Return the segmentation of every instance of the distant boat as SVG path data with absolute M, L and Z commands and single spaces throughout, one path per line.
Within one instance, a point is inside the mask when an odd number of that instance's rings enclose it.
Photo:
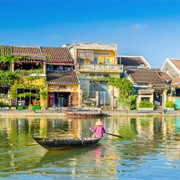
M 90 146 L 98 143 L 99 142 L 101 138 L 91 138 L 93 137 L 87 138 L 72 138 L 68 139 L 68 138 L 65 139 L 61 138 L 53 139 L 49 138 L 33 137 L 34 140 L 40 145 L 45 148 L 49 150 L 57 150 L 68 149 L 82 147 Z
M 101 117 L 105 115 L 105 114 L 98 111 L 92 110 L 66 110 L 68 111 L 64 111 L 64 112 L 67 116 L 72 118 L 79 117 Z

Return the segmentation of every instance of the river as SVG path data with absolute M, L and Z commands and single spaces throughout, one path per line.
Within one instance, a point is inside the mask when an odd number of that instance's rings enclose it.
M 89 131 L 89 127 L 93 127 L 98 119 L 80 119 L 58 118 L 51 119 L 45 118 L 0 118 L 0 178 L 3 179 L 51 179 L 107 179 L 170 179 L 179 178 L 180 172 L 180 118 L 176 117 L 161 117 L 157 118 L 151 117 L 106 117 L 101 119 L 107 131 L 111 133 L 123 136 L 123 138 L 119 138 L 105 134 L 103 139 L 96 145 L 91 147 L 67 150 L 55 151 L 49 151 L 38 145 L 31 137 L 35 136 L 57 138 L 68 137 L 66 138 L 87 137 L 92 136 L 92 132 Z

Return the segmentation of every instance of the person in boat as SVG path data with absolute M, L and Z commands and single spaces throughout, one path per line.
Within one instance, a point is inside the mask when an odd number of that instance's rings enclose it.
M 93 132 L 94 132 L 93 136 L 91 137 L 96 138 L 102 138 L 103 137 L 103 133 L 107 132 L 106 131 L 104 126 L 103 125 L 102 121 L 100 120 L 99 119 L 96 123 L 96 126 L 93 128 L 90 127 L 89 129 Z

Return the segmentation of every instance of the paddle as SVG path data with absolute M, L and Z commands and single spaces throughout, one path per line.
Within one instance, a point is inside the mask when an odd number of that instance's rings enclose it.
M 110 133 L 105 132 L 105 134 L 111 135 L 116 137 L 123 138 L 122 136 L 117 135 Z

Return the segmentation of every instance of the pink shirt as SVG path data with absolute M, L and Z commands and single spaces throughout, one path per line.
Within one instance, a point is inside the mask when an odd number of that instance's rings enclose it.
M 104 127 L 105 126 L 100 125 L 96 125 L 92 130 L 93 133 L 94 131 L 95 135 L 95 136 L 99 137 L 103 137 L 103 133 L 107 132 L 106 131 Z

